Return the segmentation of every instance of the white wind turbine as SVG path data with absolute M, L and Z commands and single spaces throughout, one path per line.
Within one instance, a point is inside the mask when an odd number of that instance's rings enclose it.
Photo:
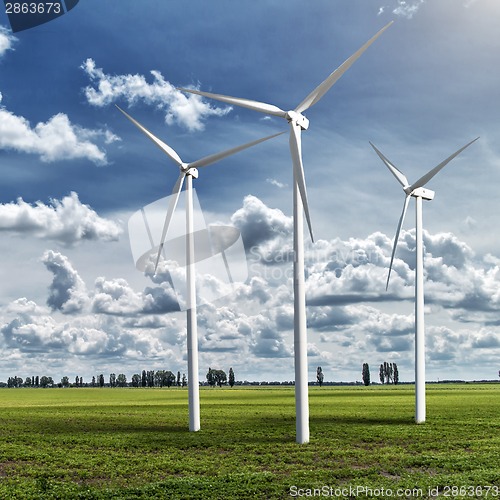
M 428 172 L 414 183 L 410 185 L 405 175 L 399 170 L 370 142 L 371 145 L 379 157 L 402 186 L 405 193 L 404 205 L 396 232 L 392 252 L 386 286 L 387 290 L 400 232 L 404 221 L 410 198 L 414 197 L 416 201 L 416 256 L 415 279 L 415 422 L 420 423 L 425 422 L 426 416 L 425 387 L 425 345 L 424 312 L 423 263 L 422 211 L 422 200 L 431 201 L 434 197 L 435 192 L 424 187 L 443 167 L 479 138 L 478 137 L 461 148 Z
M 309 121 L 302 113 L 318 102 L 364 52 L 394 21 L 391 21 L 334 71 L 299 104 L 293 110 L 285 111 L 274 105 L 247 99 L 232 97 L 190 89 L 180 88 L 179 90 L 218 100 L 226 103 L 243 107 L 269 115 L 280 117 L 286 119 L 290 126 L 290 138 L 289 142 L 292 159 L 294 185 L 293 198 L 294 240 L 294 342 L 295 366 L 296 433 L 296 442 L 306 444 L 309 440 L 308 372 L 307 361 L 307 337 L 304 262 L 303 216 L 305 216 L 312 242 L 314 241 L 308 205 L 301 147 L 301 132 L 309 127 Z
M 116 106 L 124 115 L 148 137 L 171 159 L 176 163 L 181 171 L 172 191 L 163 228 L 155 266 L 156 272 L 172 217 L 178 201 L 184 180 L 186 180 L 186 269 L 187 295 L 187 335 L 188 371 L 189 431 L 196 431 L 200 429 L 198 351 L 197 320 L 196 299 L 193 210 L 192 183 L 192 178 L 198 178 L 198 168 L 210 165 L 245 149 L 285 133 L 282 132 L 265 137 L 222 152 L 211 155 L 190 163 L 183 162 L 179 156 L 171 147 L 167 145 L 120 108 Z

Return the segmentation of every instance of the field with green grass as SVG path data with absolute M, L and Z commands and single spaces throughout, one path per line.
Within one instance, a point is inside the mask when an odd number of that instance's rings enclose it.
M 293 387 L 201 388 L 201 432 L 188 433 L 187 391 L 183 389 L 0 389 L 0 499 L 7 499 L 196 499 L 272 499 L 317 497 L 342 498 L 382 498 L 392 492 L 392 498 L 431 498 L 436 492 L 447 498 L 500 498 L 500 384 L 427 385 L 427 423 L 419 425 L 414 424 L 414 386 L 328 387 L 310 387 L 310 416 L 311 442 L 305 445 L 295 444 L 295 407 Z

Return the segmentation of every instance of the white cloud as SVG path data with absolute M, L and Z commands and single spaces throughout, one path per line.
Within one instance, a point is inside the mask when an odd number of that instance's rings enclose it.
M 126 280 L 120 279 L 107 280 L 102 277 L 98 277 L 95 283 L 95 289 L 92 308 L 95 313 L 123 316 L 139 316 L 143 314 L 159 314 L 171 312 L 179 310 L 177 299 L 173 290 L 167 281 L 156 287 L 147 287 L 141 292 L 136 292 L 131 288 Z
M 398 16 L 405 17 L 411 19 L 419 9 L 424 2 L 424 0 L 398 0 L 398 6 L 393 9 L 393 13 Z
M 94 60 L 90 58 L 83 63 L 81 67 L 95 86 L 88 86 L 83 90 L 89 104 L 100 107 L 108 105 L 123 98 L 131 106 L 140 101 L 159 109 L 165 113 L 165 122 L 169 125 L 176 123 L 190 130 L 200 130 L 204 128 L 203 121 L 210 116 L 224 116 L 230 111 L 231 107 L 219 108 L 215 107 L 205 102 L 198 95 L 187 95 L 177 90 L 170 82 L 166 81 L 159 71 L 150 71 L 154 82 L 148 83 L 143 75 L 135 74 L 113 75 L 105 74 L 102 68 L 97 68 Z
M 57 310 L 67 314 L 75 314 L 83 311 L 88 304 L 88 297 L 85 284 L 77 272 L 66 257 L 58 252 L 49 250 L 43 254 L 42 261 L 49 271 L 53 273 L 53 280 L 49 288 L 49 296 L 47 300 L 47 305 L 53 310 Z
M 267 177 L 266 182 L 281 189 L 287 186 L 287 185 L 273 178 L 268 178 Z
M 13 43 L 18 39 L 12 35 L 11 31 L 2 26 L 0 26 L 0 58 L 9 50 L 13 50 Z
M 69 196 L 65 196 L 62 200 L 53 200 L 47 205 L 39 201 L 32 205 L 19 198 L 16 203 L 0 204 L 0 230 L 20 235 L 34 235 L 41 238 L 58 242 L 68 246 L 87 240 L 94 240 L 113 241 L 117 240 L 121 232 L 119 225 L 113 221 L 102 218 L 87 205 L 82 204 L 79 199 L 77 193 L 72 192 Z
M 273 245 L 277 239 L 289 239 L 292 233 L 293 225 L 292 218 L 285 216 L 281 210 L 268 208 L 261 200 L 254 196 L 250 195 L 244 198 L 242 207 L 231 216 L 231 223 L 239 229 L 241 233 L 245 248 L 258 250 L 262 254 L 272 252 L 272 248 L 268 248 L 266 245 Z
M 39 155 L 42 161 L 47 162 L 76 159 L 87 159 L 98 165 L 103 165 L 107 163 L 106 153 L 91 141 L 101 138 L 107 144 L 115 141 L 119 138 L 107 130 L 95 129 L 97 130 L 86 129 L 71 123 L 67 115 L 63 113 L 59 113 L 53 116 L 46 122 L 41 122 L 32 127 L 28 120 L 7 110 L 4 106 L 0 106 L 0 149 L 15 150 L 19 152 Z

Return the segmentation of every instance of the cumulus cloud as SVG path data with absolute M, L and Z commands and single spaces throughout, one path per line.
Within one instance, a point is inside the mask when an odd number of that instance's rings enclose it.
M 163 283 L 159 286 L 155 287 L 147 287 L 141 292 L 136 292 L 131 288 L 126 280 L 120 279 L 107 280 L 102 277 L 98 277 L 95 283 L 95 292 L 92 307 L 94 312 L 97 313 L 121 316 L 135 316 L 143 314 L 159 314 L 171 312 L 179 310 L 179 306 L 174 292 L 168 282 Z
M 69 117 L 63 113 L 59 113 L 53 116 L 46 122 L 41 122 L 32 127 L 30 123 L 26 118 L 16 115 L 0 105 L 0 148 L 25 153 L 39 155 L 42 162 L 51 162 L 63 160 L 86 159 L 98 165 L 103 165 L 107 164 L 106 152 L 93 142 L 101 138 L 105 145 L 120 139 L 107 129 L 87 129 L 71 123 Z
M 47 304 L 52 310 L 56 310 L 66 314 L 72 314 L 80 312 L 85 308 L 88 302 L 88 296 L 85 284 L 77 272 L 66 257 L 60 253 L 49 250 L 44 253 L 42 260 L 48 270 L 53 273 L 53 280 L 49 288 L 49 296 L 47 300 Z
M 9 50 L 13 50 L 13 45 L 17 38 L 6 28 L 0 25 L 0 58 Z
M 364 238 L 321 240 L 306 249 L 308 344 L 309 356 L 321 365 L 330 380 L 339 380 L 366 361 L 376 365 L 386 361 L 397 362 L 403 380 L 413 380 L 414 312 L 414 231 L 402 231 L 389 292 L 384 291 L 392 244 L 391 238 L 377 232 Z M 0 310 L 4 350 L 43 358 L 47 353 L 102 360 L 108 364 L 114 362 L 132 363 L 139 358 L 164 365 L 166 359 L 172 361 L 170 368 L 186 365 L 186 315 L 176 313 L 178 304 L 166 272 L 152 278 L 153 285 L 136 290 L 123 278 L 97 278 L 92 289 L 88 290 L 69 260 L 56 252 L 45 252 L 44 263 L 53 274 L 46 308 L 22 297 Z M 291 221 L 280 212 L 265 206 L 260 200 L 249 196 L 233 217 L 257 248 L 253 272 L 247 282 L 235 284 L 233 290 L 223 300 L 198 307 L 200 367 L 218 367 L 229 360 L 237 373 L 253 373 L 251 366 L 258 366 L 259 378 L 265 379 L 279 373 L 278 379 L 293 379 L 293 293 L 292 260 L 269 263 L 268 258 L 276 259 L 291 243 Z M 430 373 L 437 368 L 442 372 L 444 361 L 448 373 L 459 373 L 462 367 L 477 364 L 495 366 L 500 342 L 498 315 L 500 308 L 500 259 L 493 256 L 477 257 L 467 245 L 451 233 L 424 234 L 426 315 L 426 350 Z M 259 226 L 264 227 L 264 237 L 257 235 Z M 209 281 L 209 276 L 201 275 L 198 280 Z M 273 225 L 278 229 L 275 234 L 268 226 Z
M 109 317 L 89 316 L 76 317 L 70 321 L 58 322 L 51 316 L 47 314 L 29 314 L 25 313 L 4 324 L 0 329 L 4 342 L 10 349 L 27 355 L 41 357 L 51 362 L 60 364 L 61 354 L 71 357 L 78 357 L 85 356 L 87 364 L 89 359 L 104 359 L 108 364 L 113 358 L 118 359 L 125 358 L 132 359 L 147 356 L 150 361 L 158 357 L 166 359 L 172 357 L 171 350 L 163 347 L 161 342 L 147 330 L 141 331 L 139 335 L 130 333 L 118 320 Z
M 165 115 L 165 122 L 169 125 L 176 123 L 192 131 L 204 129 L 203 120 L 211 116 L 224 116 L 230 111 L 230 107 L 221 108 L 215 107 L 204 101 L 198 95 L 187 95 L 177 90 L 170 82 L 166 81 L 160 72 L 155 70 L 151 71 L 153 81 L 149 84 L 143 75 L 135 74 L 111 75 L 104 72 L 102 68 L 98 68 L 94 60 L 89 58 L 80 66 L 95 86 L 87 86 L 83 91 L 89 104 L 100 107 L 108 105 L 121 99 L 125 100 L 130 106 L 141 101 L 163 111 Z
M 281 245 L 282 240 L 289 240 L 293 230 L 293 219 L 284 215 L 282 211 L 268 207 L 257 197 L 250 195 L 244 198 L 242 207 L 233 214 L 230 222 L 240 230 L 243 240 L 245 248 L 250 250 L 254 249 L 262 255 L 271 253 L 276 249 L 276 245 Z
M 34 204 L 27 203 L 20 198 L 14 203 L 0 204 L 0 230 L 20 235 L 34 235 L 43 239 L 55 241 L 67 246 L 71 246 L 79 242 L 87 240 L 116 241 L 122 231 L 119 225 L 113 221 L 102 218 L 87 205 L 81 203 L 76 192 L 72 192 L 61 200 L 53 200 L 47 205 L 39 201 Z

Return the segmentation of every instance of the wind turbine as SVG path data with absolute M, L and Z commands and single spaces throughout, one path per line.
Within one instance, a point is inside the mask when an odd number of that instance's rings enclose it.
M 461 148 L 424 175 L 414 183 L 410 185 L 405 175 L 399 170 L 370 142 L 371 145 L 379 157 L 402 186 L 405 193 L 405 198 L 403 208 L 396 231 L 392 252 L 386 286 L 387 291 L 400 232 L 404 221 L 410 198 L 414 197 L 416 201 L 416 256 L 415 279 L 415 419 L 416 423 L 425 423 L 426 415 L 425 388 L 425 346 L 424 311 L 423 264 L 422 212 L 422 200 L 431 201 L 436 193 L 424 187 L 439 171 L 464 150 L 478 139 L 478 137 Z
M 290 126 L 290 135 L 289 144 L 292 158 L 294 183 L 293 198 L 294 242 L 294 342 L 295 364 L 296 434 L 296 442 L 306 444 L 309 440 L 308 374 L 307 359 L 307 340 L 304 259 L 303 217 L 305 216 L 312 242 L 314 240 L 307 197 L 302 157 L 301 132 L 309 128 L 309 120 L 302 114 L 320 100 L 362 54 L 394 21 L 391 21 L 334 71 L 296 106 L 293 110 L 285 111 L 274 105 L 247 99 L 232 97 L 190 89 L 179 88 L 180 91 L 196 94 L 253 110 L 269 115 L 280 117 L 286 119 Z
M 155 266 L 156 272 L 172 217 L 178 201 L 184 180 L 186 181 L 186 271 L 187 293 L 187 334 L 188 370 L 189 431 L 198 431 L 200 427 L 199 392 L 197 318 L 196 299 L 194 237 L 192 178 L 198 178 L 198 168 L 207 166 L 252 146 L 280 135 L 284 132 L 271 135 L 216 154 L 210 155 L 190 163 L 183 162 L 178 154 L 169 146 L 154 135 L 133 118 L 120 108 L 116 106 L 133 124 L 156 144 L 168 157 L 176 163 L 181 171 L 172 191 L 163 228 Z

